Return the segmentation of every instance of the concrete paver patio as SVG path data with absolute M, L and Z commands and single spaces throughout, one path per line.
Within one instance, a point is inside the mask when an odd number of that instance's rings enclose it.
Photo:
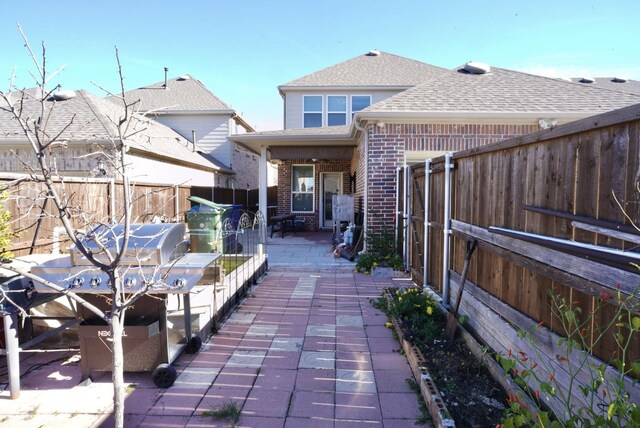
M 333 427 L 412 427 L 420 414 L 417 395 L 411 391 L 405 380 L 413 375 L 390 329 L 384 327 L 385 316 L 369 303 L 378 296 L 384 287 L 394 285 L 391 279 L 378 280 L 353 271 L 354 264 L 343 259 L 336 261 L 325 244 L 308 236 L 288 236 L 270 239 L 267 247 L 270 269 L 198 353 L 181 355 L 174 364 L 179 374 L 173 387 L 166 389 L 156 388 L 149 373 L 125 373 L 125 382 L 129 384 L 125 406 L 126 426 L 167 427 L 224 427 L 232 425 L 202 414 L 232 401 L 242 411 L 237 427 Z M 79 384 L 81 375 L 78 350 L 21 353 L 23 374 L 21 398 L 10 401 L 7 389 L 0 394 L 0 426 L 93 427 L 111 426 L 112 391 L 109 373 L 93 373 L 93 383 Z M 315 269 L 307 255 L 316 252 Z M 294 252 L 277 247 L 298 247 Z M 312 251 L 307 246 L 321 247 Z

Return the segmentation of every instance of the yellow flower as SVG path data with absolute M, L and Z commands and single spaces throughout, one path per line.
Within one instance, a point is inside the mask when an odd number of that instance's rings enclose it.
M 401 302 L 402 302 L 402 297 L 398 297 L 398 301 Z
M 433 308 L 431 306 L 427 306 L 426 311 L 426 312 L 428 315 L 432 315 L 433 313 Z
M 377 262 L 373 262 L 373 266 L 378 266 L 378 263 Z

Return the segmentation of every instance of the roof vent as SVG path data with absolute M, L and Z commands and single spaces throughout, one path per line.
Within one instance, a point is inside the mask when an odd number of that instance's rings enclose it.
M 68 100 L 75 97 L 76 95 L 75 91 L 71 90 L 61 90 L 54 93 L 51 97 L 53 101 L 61 101 Z
M 177 78 L 178 81 L 183 81 L 190 80 L 191 78 L 191 76 L 187 75 L 183 75 Z
M 612 80 L 612 82 L 619 83 L 624 83 L 628 81 L 628 79 L 623 77 L 614 77 Z
M 366 55 L 367 56 L 380 56 L 380 51 L 376 49 L 372 49 L 374 50 L 370 50 Z
M 484 63 L 472 61 L 465 63 L 464 70 L 469 73 L 474 74 L 485 74 L 491 71 L 491 69 L 489 65 Z
M 595 81 L 596 80 L 592 77 L 582 77 L 579 82 L 582 83 L 594 83 Z

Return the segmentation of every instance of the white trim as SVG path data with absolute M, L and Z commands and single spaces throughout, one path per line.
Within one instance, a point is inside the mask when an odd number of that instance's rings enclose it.
M 325 206 L 324 199 L 325 187 L 324 179 L 327 177 L 332 177 L 334 176 L 338 178 L 338 194 L 341 195 L 344 193 L 344 182 L 343 184 L 344 177 L 342 172 L 321 172 L 319 175 L 320 181 L 319 204 L 319 224 L 321 229 L 333 228 L 333 224 L 325 224 Z
M 315 164 L 291 164 L 291 180 L 290 201 L 291 213 L 309 214 L 315 212 L 315 194 L 317 186 L 316 184 L 315 169 Z M 293 189 L 293 176 L 294 178 L 293 169 L 297 166 L 312 166 L 313 191 L 309 192 L 310 191 L 298 191 L 294 192 Z M 298 211 L 294 210 L 293 203 L 293 198 L 294 194 L 312 194 L 312 211 Z

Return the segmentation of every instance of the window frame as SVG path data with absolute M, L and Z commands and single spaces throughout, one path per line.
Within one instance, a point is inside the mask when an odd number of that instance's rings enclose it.
M 321 122 L 319 127 L 323 127 L 325 122 L 324 117 L 325 103 L 325 99 L 324 95 L 320 94 L 302 94 L 302 103 L 301 107 L 302 113 L 302 128 L 304 129 L 311 128 L 315 127 L 305 127 L 305 116 L 308 112 L 308 114 L 320 114 Z M 305 108 L 305 99 L 308 97 L 319 97 L 321 102 L 321 107 L 319 111 L 314 110 L 308 111 Z
M 326 119 L 324 123 L 327 124 L 324 126 L 339 126 L 350 125 L 351 122 L 349 118 L 350 108 L 351 108 L 350 103 L 351 100 L 349 95 L 345 94 L 325 94 L 326 100 L 326 104 L 325 102 L 326 107 L 325 111 Z M 345 103 L 345 107 L 344 111 L 329 111 L 329 97 L 337 97 L 344 98 Z M 344 114 L 345 121 L 344 125 L 329 125 L 329 114 Z
M 315 213 L 315 193 L 316 185 L 315 187 L 316 177 L 315 164 L 291 164 L 291 182 L 290 201 L 291 213 L 299 213 L 304 214 Z M 294 187 L 293 183 L 294 177 L 294 167 L 312 167 L 313 191 L 293 191 Z M 311 194 L 312 206 L 310 211 L 306 211 L 294 210 L 294 194 Z
M 357 94 L 351 94 L 349 101 L 350 117 L 350 121 L 352 121 L 354 114 L 358 111 L 360 111 L 372 105 L 372 97 L 369 93 L 369 95 Z M 368 106 L 356 111 L 353 110 L 353 98 L 355 97 L 367 97 L 369 98 L 369 102 Z
M 353 97 L 366 97 L 369 99 L 369 103 L 367 107 L 372 105 L 373 97 L 371 94 L 352 94 L 334 93 L 312 94 L 302 94 L 301 107 L 301 128 L 306 129 L 305 124 L 305 114 L 320 114 L 321 120 L 321 127 L 329 126 L 329 114 L 332 113 L 345 114 L 345 125 L 351 125 L 355 113 L 362 110 L 353 111 Z M 329 112 L 329 97 L 344 97 L 346 102 L 346 110 L 343 112 Z M 320 97 L 321 103 L 321 111 L 312 110 L 308 111 L 305 110 L 305 99 L 308 97 Z M 342 126 L 340 125 L 330 125 L 333 126 Z

